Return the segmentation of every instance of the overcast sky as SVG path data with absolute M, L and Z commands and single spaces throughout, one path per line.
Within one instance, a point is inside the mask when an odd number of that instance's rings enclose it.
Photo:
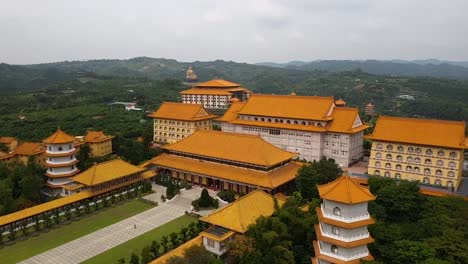
M 188 1 L 164 0 L 132 1 L 104 0 L 0 0 L 0 62 L 20 64 L 74 60 L 113 58 L 123 59 L 140 56 L 172 58 L 180 61 L 211 60 L 219 59 L 249 62 L 330 59 L 419 59 L 434 58 L 452 60 L 468 60 L 468 0 L 259 0 L 237 1 L 217 0 L 194 0 Z

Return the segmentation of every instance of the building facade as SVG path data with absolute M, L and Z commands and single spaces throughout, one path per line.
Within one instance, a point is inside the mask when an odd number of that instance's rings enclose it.
M 106 156 L 112 153 L 112 142 L 113 136 L 106 135 L 103 131 L 87 131 L 84 137 L 83 138 L 84 142 L 89 145 L 90 149 L 90 157 L 101 157 Z
M 221 131 L 258 135 L 275 146 L 298 154 L 300 158 L 308 161 L 319 160 L 324 157 L 334 159 L 341 166 L 346 167 L 350 164 L 361 159 L 363 155 L 363 135 L 368 126 L 362 122 L 357 108 L 341 107 L 335 107 L 333 97 L 302 96 L 286 95 L 256 95 L 251 96 L 247 102 L 234 102 L 222 118 L 217 119 L 221 122 Z
M 217 117 L 211 114 L 205 110 L 201 104 L 188 104 L 168 102 L 164 102 L 158 109 L 157 111 L 148 116 L 154 119 L 154 130 L 153 141 L 157 143 L 174 143 L 189 136 L 198 130 L 212 130 L 212 120 Z
M 464 156 L 464 149 L 468 147 L 465 135 L 465 122 L 423 119 L 380 116 L 377 122 L 373 133 L 365 138 L 372 140 L 372 147 L 369 161 L 368 174 L 373 175 L 415 181 L 425 184 L 445 187 L 451 190 L 456 190 L 461 180 Z
M 45 193 L 46 195 L 55 196 L 59 195 L 66 196 L 70 194 L 70 190 L 74 188 L 72 177 L 77 174 L 79 170 L 76 165 L 78 161 L 75 156 L 77 151 L 74 145 L 75 138 L 60 129 L 58 129 L 55 133 L 43 141 L 46 145 L 45 155 L 47 159 L 45 163 L 47 181 L 46 185 L 48 189 Z
M 158 156 L 148 162 L 147 167 L 157 171 L 161 175 L 170 175 L 177 180 L 184 180 L 192 184 L 215 189 L 228 190 L 246 193 L 259 189 L 274 193 L 283 189 L 286 185 L 294 180 L 296 174 L 302 163 L 292 161 L 297 155 L 278 148 L 258 136 L 207 130 L 199 130 L 190 136 L 173 144 L 163 146 L 165 153 Z
M 317 241 L 313 242 L 315 256 L 312 260 L 312 264 L 347 263 L 361 263 L 361 259 L 369 261 L 373 259 L 366 245 L 375 241 L 368 232 L 367 226 L 374 223 L 374 221 L 368 212 L 367 206 L 369 201 L 375 200 L 375 196 L 373 196 L 367 188 L 361 186 L 348 175 L 344 175 L 334 181 L 327 184 L 318 186 L 320 196 L 323 200 L 320 208 L 316 208 L 319 223 L 314 226 L 317 237 Z
M 240 101 L 247 101 L 251 92 L 248 89 L 244 88 L 239 84 L 220 79 L 215 79 L 202 83 L 196 84 L 190 89 L 180 92 L 182 102 L 188 104 L 201 104 L 207 108 L 228 108 L 234 98 Z

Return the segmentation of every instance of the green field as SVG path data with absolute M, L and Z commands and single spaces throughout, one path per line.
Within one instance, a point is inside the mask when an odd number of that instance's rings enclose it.
M 144 234 L 126 242 L 94 257 L 82 263 L 86 264 L 97 263 L 95 264 L 108 263 L 117 263 L 117 260 L 123 257 L 128 262 L 129 258 L 132 253 L 139 255 L 141 254 L 141 250 L 146 246 L 150 245 L 153 240 L 161 241 L 160 240 L 162 236 L 167 236 L 173 232 L 177 232 L 183 227 L 187 226 L 191 223 L 197 221 L 196 218 L 184 215 L 176 219 L 150 231 Z
M 14 244 L 10 246 L 6 246 L 0 249 L 0 263 L 15 263 L 46 251 L 83 236 L 137 214 L 149 209 L 153 206 L 152 205 L 135 199 L 100 211 L 97 213 L 89 215 L 77 221 L 68 224 L 62 225 L 52 229 L 47 233 L 42 232 L 37 236 L 33 236 L 23 241 L 18 241 Z

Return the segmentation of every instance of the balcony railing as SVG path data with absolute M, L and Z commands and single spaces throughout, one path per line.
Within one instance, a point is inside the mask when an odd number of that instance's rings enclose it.
M 369 238 L 369 233 L 357 235 L 347 236 L 346 237 L 344 236 L 337 235 L 330 232 L 326 232 L 323 230 L 321 225 L 319 225 L 320 230 L 323 235 L 324 236 L 338 240 L 345 242 L 351 242 L 367 238 Z
M 50 161 L 51 160 L 46 160 L 46 163 L 52 165 L 57 165 L 68 164 L 72 163 L 76 161 L 76 158 L 72 158 L 74 159 L 68 160 L 66 158 L 66 160 L 58 162 Z
M 70 154 L 76 150 L 75 148 L 72 148 L 68 150 L 56 151 L 46 150 L 46 153 L 53 154 L 66 154 L 70 153 Z
M 363 258 L 368 256 L 369 255 L 369 251 L 366 249 L 364 252 L 352 254 L 348 256 L 345 256 L 338 253 L 335 253 L 329 250 L 324 250 L 324 249 L 321 243 L 319 243 L 319 249 L 321 254 L 326 256 L 344 261 L 350 261 Z
M 324 212 L 323 204 L 322 203 L 321 208 L 322 214 L 327 218 L 343 222 L 347 223 L 351 223 L 370 219 L 370 215 L 367 213 L 359 216 L 351 217 L 340 216 Z

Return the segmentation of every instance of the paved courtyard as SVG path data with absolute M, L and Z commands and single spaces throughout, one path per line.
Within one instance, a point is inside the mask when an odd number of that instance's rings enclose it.
M 160 201 L 161 194 L 165 194 L 165 188 L 158 185 L 153 185 L 153 189 L 157 192 L 146 196 L 145 199 L 157 201 L 159 205 L 146 211 L 82 237 L 64 244 L 60 246 L 25 260 L 19 263 L 63 264 L 80 263 L 103 252 L 173 220 L 183 215 L 185 211 L 190 211 L 191 201 L 199 197 L 202 189 L 198 187 L 188 190 L 181 190 L 181 194 L 176 197 L 172 200 L 165 203 Z M 213 210 L 198 212 L 205 215 Z M 215 192 L 210 191 L 211 197 L 216 197 Z M 220 202 L 220 207 L 224 206 L 224 203 Z

